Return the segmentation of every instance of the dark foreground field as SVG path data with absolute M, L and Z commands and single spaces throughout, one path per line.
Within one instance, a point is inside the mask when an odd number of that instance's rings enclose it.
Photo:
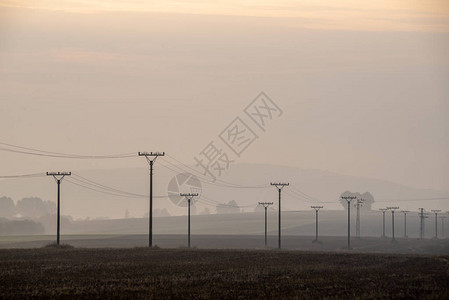
M 147 298 L 198 299 L 241 298 L 245 299 L 320 298 L 408 298 L 449 299 L 449 256 L 430 256 L 328 253 L 265 250 L 217 250 L 153 249 L 144 248 L 124 249 L 65 249 L 43 248 L 39 249 L 16 249 L 0 250 L 0 298 L 54 297 L 111 298 L 125 298 L 143 297 Z
M 352 252 L 356 253 L 374 253 L 440 255 L 449 255 L 449 239 L 425 239 L 421 240 L 412 238 L 406 239 L 398 238 L 394 244 L 390 238 L 364 237 L 360 239 L 353 238 L 351 242 Z M 63 243 L 67 243 L 78 248 L 125 248 L 144 247 L 148 245 L 148 235 L 118 235 L 86 234 L 84 235 L 63 235 L 61 239 Z M 192 235 L 192 247 L 204 249 L 252 249 L 259 250 L 264 249 L 264 237 L 260 235 Z M 313 251 L 325 252 L 323 251 L 341 252 L 347 250 L 347 238 L 343 236 L 326 236 L 320 237 L 320 243 L 312 243 L 315 237 L 307 236 L 294 236 L 284 235 L 282 239 L 282 248 L 288 250 Z M 40 248 L 56 240 L 54 235 L 47 235 L 43 236 L 0 236 L 0 249 L 19 248 Z M 154 244 L 164 248 L 178 248 L 187 246 L 187 235 L 154 235 Z M 277 248 L 278 244 L 277 236 L 270 235 L 268 239 L 268 248 Z

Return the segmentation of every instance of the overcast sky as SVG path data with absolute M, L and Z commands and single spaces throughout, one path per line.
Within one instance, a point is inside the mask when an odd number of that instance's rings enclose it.
M 259 138 L 235 161 L 245 163 L 266 163 L 324 170 L 350 175 L 383 179 L 414 187 L 449 190 L 449 5 L 447 1 L 318 1 L 259 1 L 0 1 L 0 142 L 57 152 L 99 155 L 143 151 L 163 151 L 188 164 L 237 116 L 244 116 L 243 109 L 263 90 L 283 111 L 283 115 L 270 123 L 265 132 L 254 129 Z M 141 159 L 102 161 L 82 161 L 55 159 L 0 152 L 0 176 L 55 170 L 132 167 L 147 167 Z

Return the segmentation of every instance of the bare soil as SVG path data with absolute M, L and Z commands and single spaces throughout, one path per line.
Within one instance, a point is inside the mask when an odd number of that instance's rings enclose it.
M 0 249 L 0 298 L 82 298 L 95 299 L 118 298 L 181 299 L 366 299 L 390 298 L 449 299 L 449 256 L 436 256 L 389 254 L 336 253 L 266 250 L 218 250 L 129 248 L 125 249 L 104 249 L 58 248 L 49 247 L 34 249 Z

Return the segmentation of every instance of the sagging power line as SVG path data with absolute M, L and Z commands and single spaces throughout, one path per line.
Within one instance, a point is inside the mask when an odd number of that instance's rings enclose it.
M 56 152 L 41 150 L 33 148 L 19 146 L 7 143 L 1 142 L 0 141 L 0 145 L 7 146 L 11 148 L 0 148 L 0 151 L 4 151 L 9 152 L 29 155 L 49 157 L 58 158 L 84 159 L 110 159 L 129 158 L 134 156 L 134 153 L 130 153 L 107 155 L 84 155 L 65 153 Z
M 7 179 L 24 178 L 32 178 L 46 176 L 46 173 L 42 172 L 40 173 L 25 174 L 17 175 L 12 175 L 0 176 L 0 179 Z
M 182 163 L 178 160 L 172 157 L 167 155 L 167 156 L 176 161 L 178 165 L 169 161 L 169 160 L 165 159 L 162 161 L 172 166 L 170 167 L 166 165 L 161 162 L 161 165 L 167 169 L 172 171 L 175 173 L 181 172 L 190 173 L 197 177 L 200 182 L 209 185 L 224 187 L 228 188 L 245 189 L 253 189 L 268 188 L 269 186 L 268 184 L 254 185 L 245 185 L 237 184 L 222 180 L 217 178 L 214 182 L 209 179 L 205 174 L 187 165 Z M 179 166 L 182 165 L 183 167 Z

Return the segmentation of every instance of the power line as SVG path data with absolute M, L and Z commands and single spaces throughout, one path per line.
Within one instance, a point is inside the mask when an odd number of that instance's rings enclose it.
M 312 200 L 301 195 L 290 193 L 290 191 L 286 191 L 288 190 L 284 191 L 286 195 L 290 196 L 291 197 L 296 200 L 297 199 L 301 200 L 308 203 L 316 203 L 316 201 Z M 320 203 L 322 203 L 321 201 Z
M 292 186 L 290 190 L 294 193 L 295 193 L 302 196 L 303 197 L 310 200 L 310 201 L 317 202 L 322 202 L 322 201 L 314 197 L 307 194 L 296 188 Z
M 127 198 L 145 198 L 143 197 L 132 197 L 134 196 L 125 195 L 109 192 L 102 190 L 96 189 L 92 187 L 87 186 L 67 179 L 66 181 L 73 185 L 75 185 L 86 189 L 91 190 L 96 192 L 105 194 L 115 196 Z
M 161 162 L 160 163 L 163 167 L 175 173 L 181 173 L 179 172 L 185 173 L 187 173 L 191 174 L 191 173 L 185 170 L 180 167 L 173 164 L 168 161 L 164 160 L 166 162 L 176 168 L 178 168 L 178 170 L 176 170 L 166 165 Z M 229 186 L 218 183 L 215 182 L 215 183 L 210 182 L 194 174 L 191 175 L 193 175 L 202 183 L 209 185 L 212 185 L 224 187 L 231 187 Z
M 100 184 L 76 174 L 72 173 L 72 179 L 77 182 L 71 181 L 73 180 L 65 179 L 69 182 L 74 185 L 87 189 L 100 193 L 126 198 L 148 198 L 148 195 L 142 194 L 136 194 L 116 189 Z M 155 198 L 168 198 L 168 196 L 152 196 Z M 80 177 L 86 180 L 81 180 L 75 177 Z M 88 181 L 93 182 L 89 183 Z
M 269 186 L 268 184 L 264 184 L 252 186 L 248 185 L 242 185 L 229 182 L 224 180 L 218 179 L 216 179 L 216 182 L 211 182 L 209 178 L 205 175 L 199 171 L 183 163 L 172 156 L 166 155 L 170 158 L 174 160 L 179 164 L 185 167 L 183 168 L 178 165 L 176 165 L 166 159 L 164 159 L 164 161 L 172 166 L 177 168 L 184 172 L 188 173 L 192 172 L 196 173 L 195 176 L 200 177 L 199 180 L 204 183 L 206 184 L 215 185 L 232 188 L 249 188 L 247 189 L 254 188 L 268 188 Z M 175 172 L 178 172 L 166 166 L 164 166 L 171 170 Z M 190 171 L 186 171 L 187 168 Z
M 403 199 L 387 199 L 375 200 L 374 204 L 375 203 L 379 203 L 379 202 L 383 203 L 388 202 L 406 202 L 419 201 L 438 200 L 449 200 L 449 196 L 447 197 L 441 197 L 425 198 L 421 198 Z
M 4 151 L 29 155 L 49 157 L 58 158 L 63 158 L 84 159 L 107 159 L 126 158 L 135 157 L 134 153 L 130 153 L 107 155 L 84 155 L 65 153 L 46 151 L 33 148 L 19 146 L 7 143 L 0 142 L 0 144 L 6 146 L 14 148 L 15 149 L 4 148 L 0 148 L 1 151 Z
M 92 187 L 90 187 L 86 185 L 75 182 L 68 179 L 66 181 L 73 185 L 75 185 L 81 187 L 85 189 L 87 189 L 100 193 L 116 196 L 121 197 L 137 198 L 141 198 L 142 197 L 137 197 L 127 196 L 120 194 L 109 192 L 102 190 L 97 189 Z
M 26 178 L 41 177 L 46 175 L 46 174 L 42 172 L 40 173 L 27 174 L 17 175 L 12 175 L 0 176 L 1 179 L 20 178 Z
M 138 194 L 125 191 L 110 187 L 99 183 L 81 176 L 77 174 L 73 174 L 72 172 L 72 174 L 74 177 L 74 179 L 89 185 L 97 187 L 101 189 L 107 190 L 121 194 L 130 195 L 128 196 L 144 197 L 148 197 L 148 195 L 142 194 Z

